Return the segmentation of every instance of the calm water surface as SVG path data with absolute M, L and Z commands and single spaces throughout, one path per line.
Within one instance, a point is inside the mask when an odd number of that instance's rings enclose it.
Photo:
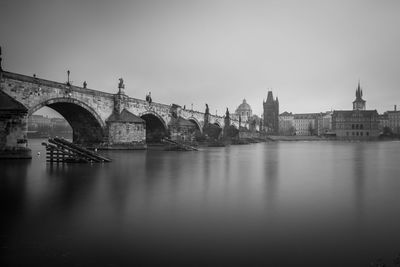
M 381 257 L 390 265 L 393 258 L 400 250 L 400 142 L 378 142 L 358 143 L 336 142 L 287 142 L 267 143 L 221 148 L 207 148 L 197 152 L 131 151 L 111 151 L 105 152 L 114 162 L 106 164 L 85 164 L 51 165 L 45 163 L 45 153 L 38 140 L 31 140 L 34 158 L 29 161 L 0 161 L 0 193 L 2 210 L 1 247 L 1 260 L 8 265 L 46 266 L 169 266 L 368 266 L 371 261 Z

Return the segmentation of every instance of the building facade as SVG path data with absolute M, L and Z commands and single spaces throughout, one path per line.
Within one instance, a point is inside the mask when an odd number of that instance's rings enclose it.
M 293 120 L 295 131 L 296 129 L 296 135 L 303 136 L 307 136 L 316 135 L 317 133 L 318 123 L 318 119 L 319 113 L 305 113 L 301 114 L 294 114 L 294 120 Z
M 51 118 L 50 121 L 52 127 L 61 128 L 70 128 L 70 126 L 68 122 L 63 118 Z
M 273 134 L 277 135 L 279 132 L 279 104 L 278 97 L 274 100 L 272 91 L 268 91 L 267 101 L 263 101 L 263 120 L 264 118 L 263 128 L 267 134 Z
M 321 113 L 319 117 L 318 115 L 318 120 L 317 133 L 319 136 L 324 135 L 329 135 L 333 134 L 332 129 L 332 116 L 333 112 L 329 111 L 330 112 Z
M 334 111 L 333 116 L 333 124 L 335 133 L 338 138 L 347 139 L 368 139 L 377 138 L 379 135 L 379 116 L 376 110 L 343 110 L 339 111 Z
M 384 112 L 383 114 L 379 114 L 378 116 L 379 122 L 379 131 L 382 132 L 383 132 L 385 127 L 389 127 L 390 129 L 389 123 L 389 119 L 388 112 Z
M 42 115 L 38 115 L 34 114 L 28 118 L 28 128 L 31 129 L 36 129 L 42 127 L 50 127 L 51 125 L 51 119 Z
M 373 139 L 379 137 L 379 116 L 377 110 L 366 110 L 366 101 L 362 99 L 362 91 L 359 83 L 356 92 L 356 98 L 353 102 L 353 110 L 344 110 L 334 111 L 332 115 L 332 127 L 336 134 L 339 139 L 355 139 L 359 140 L 368 139 Z
M 395 107 L 394 111 L 387 111 L 388 119 L 388 125 L 392 131 L 392 133 L 399 135 L 400 133 L 400 111 L 397 111 L 397 108 Z
M 290 111 L 290 113 L 285 111 L 279 115 L 279 135 L 294 135 L 296 131 L 295 132 L 294 121 L 294 116 Z

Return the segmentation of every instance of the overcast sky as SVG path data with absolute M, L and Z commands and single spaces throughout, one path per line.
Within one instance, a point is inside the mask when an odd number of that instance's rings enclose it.
M 153 101 L 168 104 L 175 103 L 189 107 L 193 103 L 195 109 L 204 110 L 205 103 L 209 104 L 211 112 L 221 115 L 227 106 L 232 113 L 245 97 L 256 115 L 262 115 L 262 99 L 266 99 L 268 90 L 272 90 L 274 95 L 279 97 L 280 111 L 303 112 L 319 112 L 334 109 L 351 109 L 357 84 L 360 79 L 368 109 L 376 109 L 380 112 L 393 109 L 394 104 L 400 105 L 400 1 L 352 1 L 348 0 L 316 1 L 204 1 L 172 1 L 168 0 L 154 1 L 82 1 L 37 0 L 33 1 L 0 0 L 0 44 L 3 49 L 3 68 L 9 71 L 62 82 L 66 82 L 66 70 L 71 70 L 71 79 L 75 85 L 81 85 L 85 79 L 89 88 L 113 93 L 117 91 L 118 78 L 123 77 L 128 96 L 143 99 L 148 91 L 152 91 Z

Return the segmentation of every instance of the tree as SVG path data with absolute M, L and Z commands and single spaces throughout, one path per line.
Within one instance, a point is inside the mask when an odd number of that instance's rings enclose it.
M 383 135 L 386 136 L 392 136 L 393 134 L 392 129 L 390 127 L 386 126 L 383 128 Z
M 294 126 L 290 126 L 288 130 L 288 135 L 292 136 L 295 135 L 296 131 L 295 127 Z
M 310 135 L 314 135 L 315 133 L 315 129 L 313 127 L 312 123 L 310 122 L 308 126 L 309 133 Z

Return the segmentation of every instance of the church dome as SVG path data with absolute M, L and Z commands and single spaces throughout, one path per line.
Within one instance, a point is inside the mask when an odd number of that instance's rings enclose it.
M 237 109 L 237 111 L 250 111 L 252 110 L 249 104 L 247 103 L 245 99 L 244 98 L 242 104 L 239 105 Z
M 239 116 L 240 115 L 243 121 L 248 121 L 246 120 L 252 116 L 252 110 L 250 106 L 246 101 L 244 98 L 243 101 L 237 108 L 235 113 Z

